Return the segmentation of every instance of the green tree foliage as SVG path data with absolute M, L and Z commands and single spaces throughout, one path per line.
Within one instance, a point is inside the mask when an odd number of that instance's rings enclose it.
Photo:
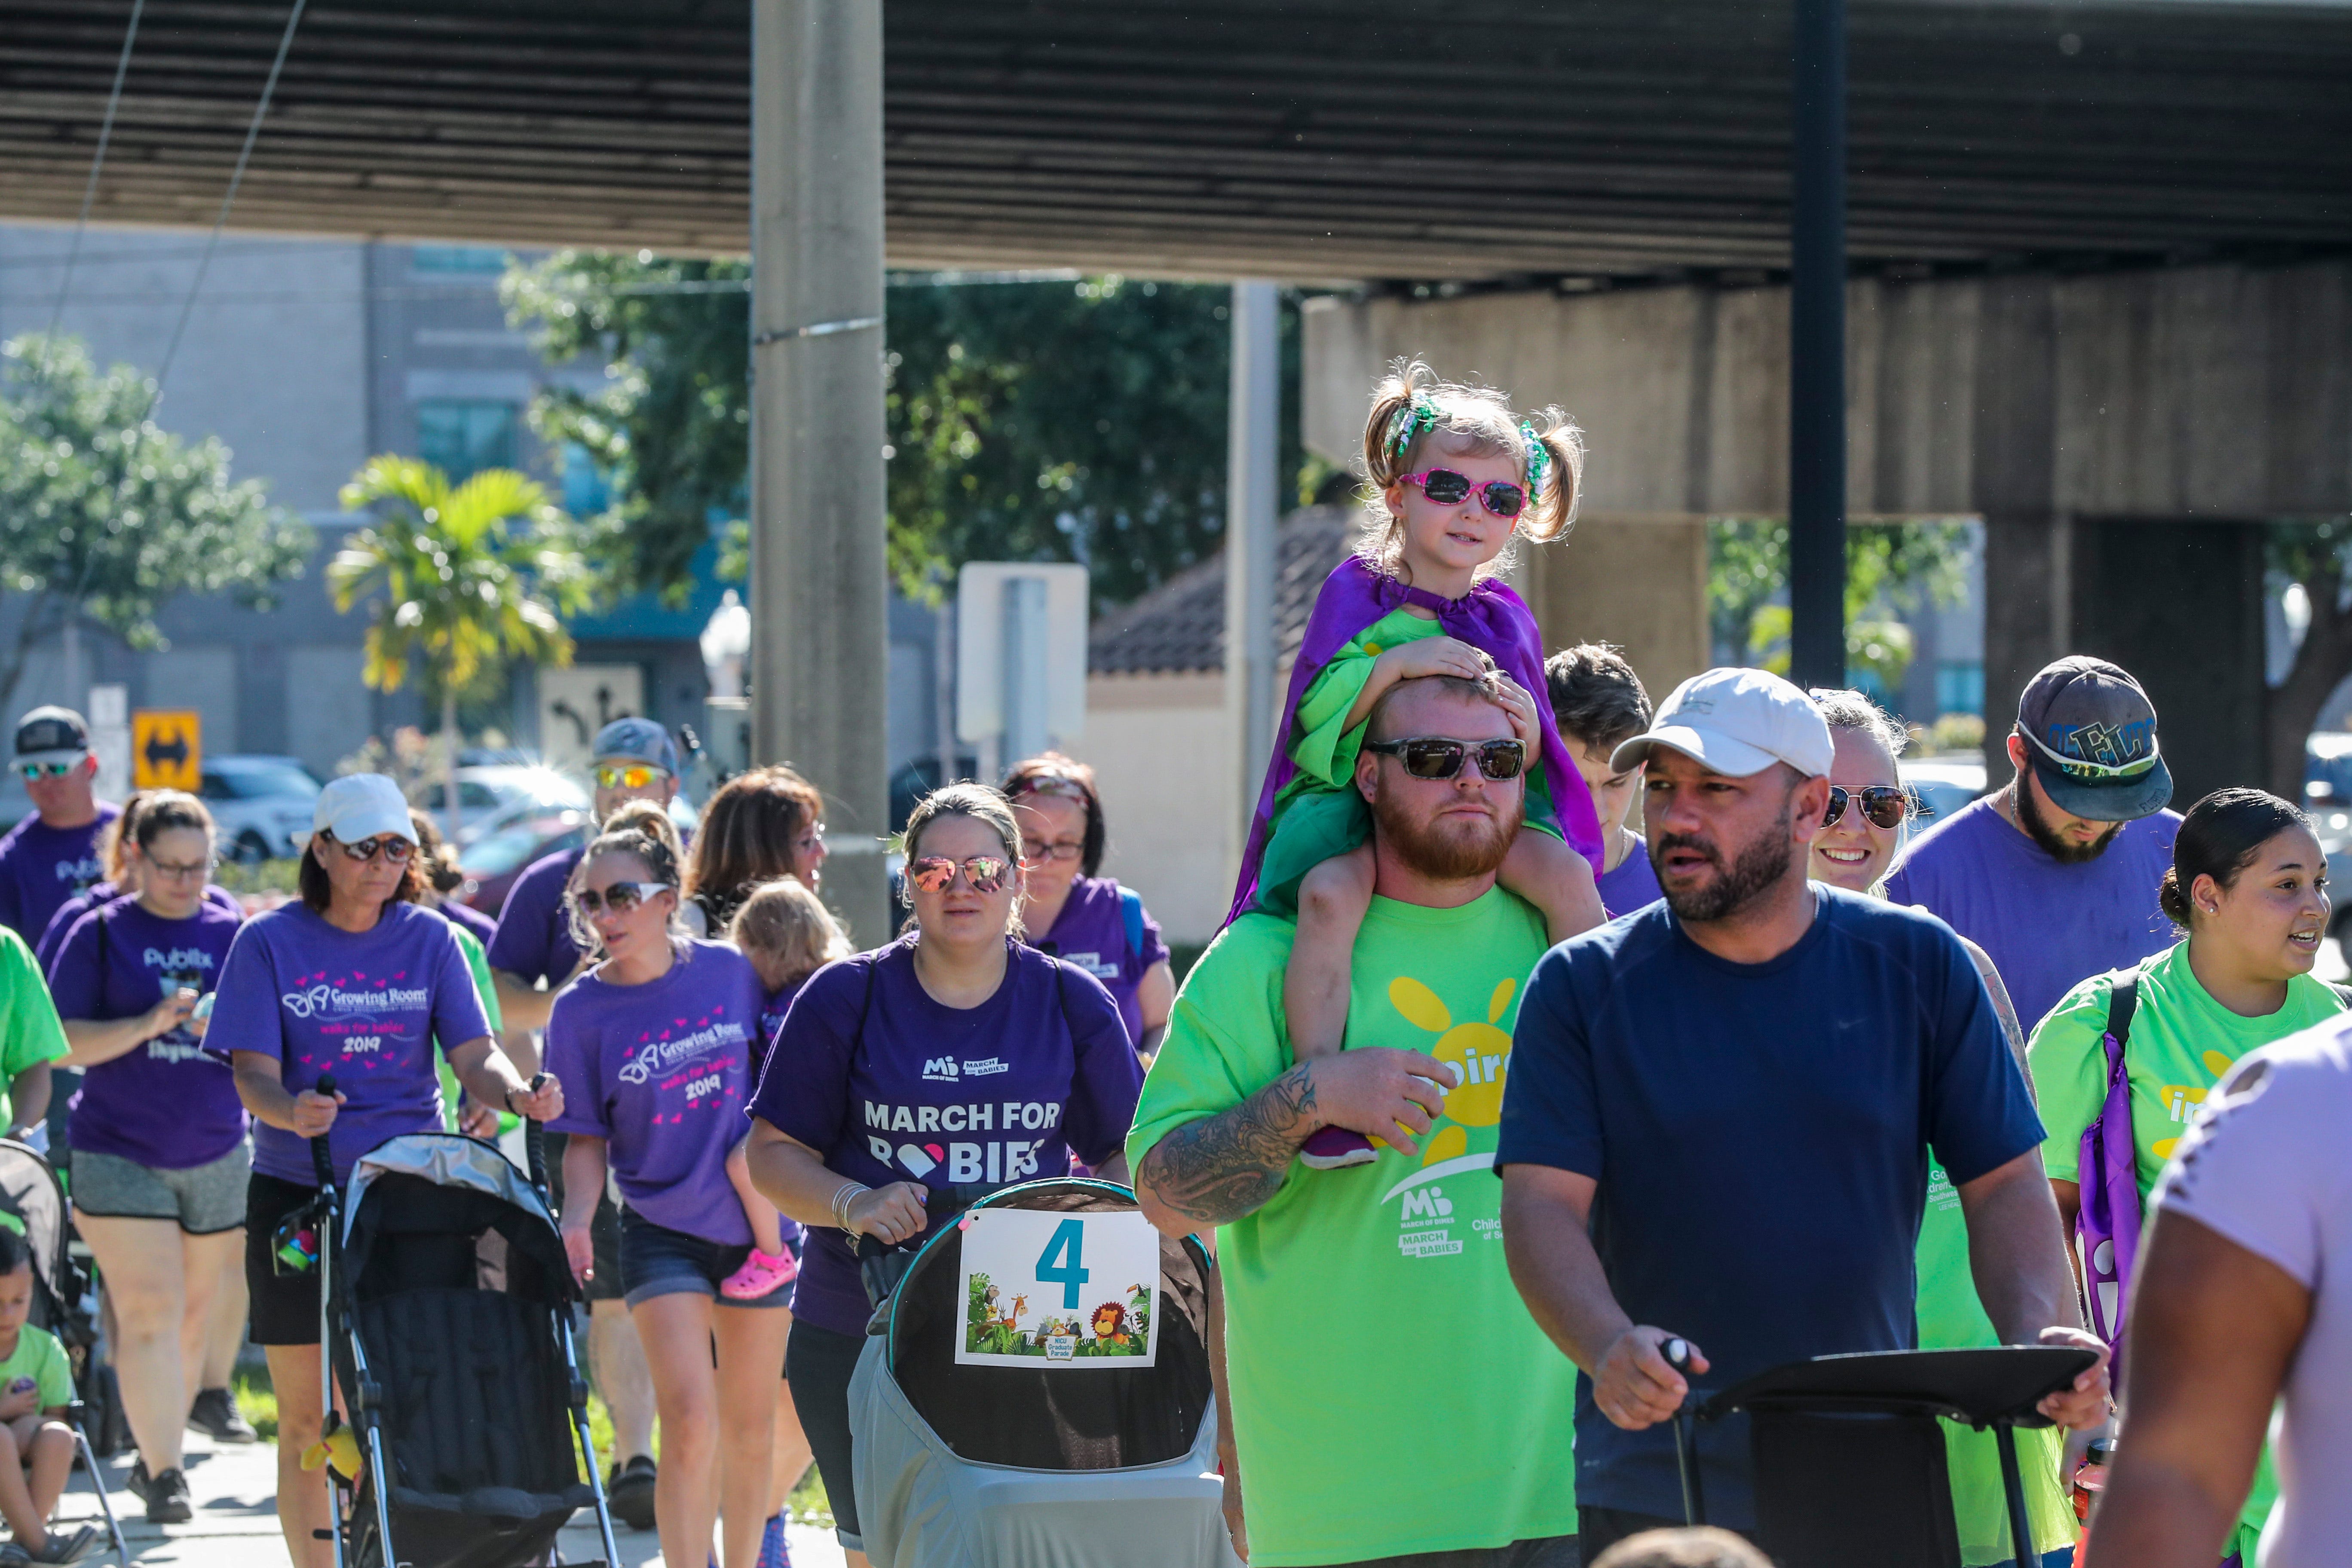
M 2352 670 L 2352 604 L 2347 604 L 2347 558 L 2352 558 L 2352 517 L 2272 524 L 2266 542 L 2267 566 L 2274 585 L 2301 584 L 2310 616 L 2287 674 L 2267 695 L 2265 709 L 2265 770 L 2267 787 L 2289 801 L 2303 799 L 2305 741 L 2332 692 Z
M 1889 690 L 1900 685 L 1913 655 L 1909 628 L 1885 612 L 1901 605 L 1955 605 L 1966 591 L 1967 524 L 1953 519 L 1853 525 L 1847 529 L 1847 579 L 1844 602 L 1848 669 L 1872 672 Z M 1712 640 L 1742 659 L 1783 674 L 1789 668 L 1790 611 L 1785 602 L 1774 603 L 1788 584 L 1789 530 L 1785 519 L 1735 519 L 1710 523 L 1708 602 Z
M 889 291 L 887 359 L 888 558 L 896 584 L 909 595 L 929 595 L 966 559 L 1078 560 L 1089 564 L 1098 602 L 1125 602 L 1211 552 L 1223 531 L 1229 331 L 1225 289 L 1109 278 L 1074 282 L 895 284 Z M 541 326 L 551 362 L 593 354 L 610 366 L 611 383 L 594 395 L 553 389 L 533 406 L 533 425 L 547 439 L 577 442 L 614 476 L 615 506 L 593 525 L 592 548 L 622 586 L 683 593 L 688 563 L 718 518 L 735 542 L 724 563 L 740 574 L 748 426 L 746 265 L 568 251 L 509 274 L 503 288 L 512 321 Z M 1286 312 L 1286 385 L 1296 385 L 1295 312 Z M 1301 470 L 1295 438 L 1287 437 L 1281 472 Z
M 99 371 L 79 341 L 35 335 L 0 344 L 0 586 L 30 596 L 16 643 L 0 657 L 0 702 L 12 695 L 32 646 L 69 615 L 86 613 L 139 648 L 166 647 L 154 616 L 175 593 L 229 593 L 248 605 L 270 607 L 277 586 L 299 575 L 313 542 L 307 527 L 269 504 L 260 481 L 231 481 L 231 451 L 215 437 L 194 441 L 165 432 L 152 421 L 156 390 L 142 373 L 126 364 Z
M 349 614 L 363 598 L 374 601 L 365 641 L 364 680 L 378 690 L 398 690 L 415 661 L 426 663 L 442 697 L 444 735 L 456 736 L 458 696 L 514 659 L 540 665 L 565 666 L 572 658 L 572 641 L 561 618 L 586 608 L 591 579 L 567 519 L 540 484 L 509 468 L 482 469 L 453 489 L 442 469 L 414 458 L 387 455 L 369 459 L 340 494 L 347 511 L 378 510 L 379 524 L 352 532 L 326 568 L 327 582 L 338 610 Z M 456 810 L 457 748 L 451 745 L 443 798 Z

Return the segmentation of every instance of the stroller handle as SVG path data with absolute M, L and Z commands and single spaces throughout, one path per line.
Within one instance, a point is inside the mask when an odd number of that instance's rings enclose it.
M 544 1126 L 540 1121 L 525 1118 L 523 1130 L 528 1172 L 530 1181 L 543 1194 L 551 1191 L 546 1159 Z M 528 1087 L 535 1093 L 544 1087 L 550 1075 L 542 1071 L 533 1076 Z
M 333 1184 L 331 1135 L 323 1134 L 309 1140 L 315 1172 L 320 1190 L 331 1188 Z M 331 1074 L 321 1075 L 315 1087 L 316 1092 L 332 1098 L 336 1092 L 335 1079 Z

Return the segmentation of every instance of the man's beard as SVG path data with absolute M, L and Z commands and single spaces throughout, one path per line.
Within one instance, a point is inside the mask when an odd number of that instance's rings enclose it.
M 1685 922 L 1714 923 L 1733 915 L 1780 884 L 1794 868 L 1788 833 L 1792 824 L 1792 805 L 1785 800 L 1781 813 L 1769 830 L 1742 849 L 1727 869 L 1717 847 L 1691 836 L 1667 835 L 1652 850 L 1653 868 L 1672 913 Z M 1701 885 L 1678 890 L 1668 883 L 1658 859 L 1667 851 L 1677 848 L 1692 849 L 1705 856 L 1716 868 L 1715 878 Z
M 2121 830 L 2122 823 L 2114 824 L 2102 836 L 2087 844 L 2077 843 L 2063 838 L 2042 813 L 2029 780 L 2021 774 L 2018 777 L 2013 793 L 2019 823 L 2032 841 L 2045 853 L 2062 864 L 2085 864 L 2101 857 Z
M 1384 791 L 1370 804 L 1380 839 L 1408 869 L 1437 881 L 1462 881 L 1493 874 L 1499 868 L 1520 826 L 1519 812 L 1500 813 L 1481 822 L 1466 816 L 1443 817 L 1426 824 L 1413 820 L 1397 794 Z

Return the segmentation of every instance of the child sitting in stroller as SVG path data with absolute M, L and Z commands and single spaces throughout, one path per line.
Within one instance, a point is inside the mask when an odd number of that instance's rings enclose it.
M 74 1431 L 65 1417 L 75 1396 L 71 1369 L 65 1349 L 53 1334 L 28 1322 L 35 1286 L 30 1248 L 16 1230 L 0 1225 L 0 1514 L 13 1531 L 14 1542 L 0 1551 L 0 1563 L 72 1563 L 85 1556 L 98 1539 L 95 1528 L 85 1524 L 68 1535 L 50 1534 L 46 1525 L 65 1488 L 77 1450 Z

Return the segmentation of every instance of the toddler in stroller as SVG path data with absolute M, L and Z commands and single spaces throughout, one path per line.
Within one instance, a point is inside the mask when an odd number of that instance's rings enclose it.
M 85 1524 L 71 1531 L 51 1532 L 47 1524 L 62 1494 L 75 1458 L 77 1436 L 66 1419 L 76 1399 L 70 1363 L 58 1338 L 28 1321 L 34 1305 L 35 1276 L 29 1247 L 16 1231 L 0 1226 L 0 1517 L 5 1517 L 15 1539 L 0 1554 L 0 1563 L 65 1563 L 79 1562 L 97 1541 L 96 1528 Z

